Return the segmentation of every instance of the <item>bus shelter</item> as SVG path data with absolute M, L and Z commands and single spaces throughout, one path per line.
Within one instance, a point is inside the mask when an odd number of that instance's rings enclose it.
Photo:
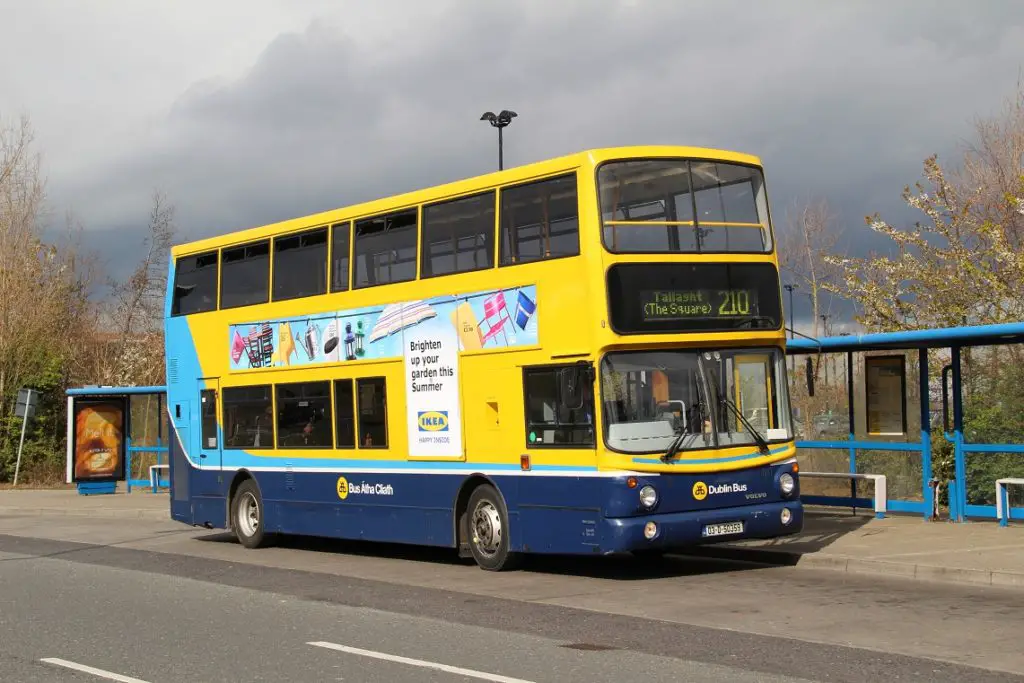
M 923 514 L 928 519 L 938 519 L 942 508 L 948 509 L 949 519 L 960 523 L 972 518 L 1024 519 L 1024 344 L 1024 323 L 1003 324 L 787 340 L 792 373 L 791 390 L 801 469 L 817 473 L 885 475 L 888 511 Z M 873 501 L 857 495 L 858 478 L 837 476 L 819 480 L 809 476 L 802 483 L 803 500 L 812 504 L 869 507 Z
M 118 482 L 124 482 L 128 494 L 135 487 L 149 486 L 155 493 L 164 484 L 168 465 L 166 395 L 166 386 L 125 387 L 91 386 L 67 390 L 67 428 L 66 481 L 77 485 L 78 492 L 83 495 L 116 493 Z

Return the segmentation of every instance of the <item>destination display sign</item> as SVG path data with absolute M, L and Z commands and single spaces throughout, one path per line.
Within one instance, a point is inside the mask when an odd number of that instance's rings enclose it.
M 666 289 L 641 291 L 638 301 L 644 322 L 659 321 L 684 320 L 696 318 L 709 318 L 739 316 L 748 316 L 758 309 L 757 290 L 750 288 L 735 288 L 731 289 Z
M 660 263 L 625 263 L 612 266 L 608 273 L 607 287 L 610 322 L 613 330 L 620 334 L 638 334 L 707 331 L 777 330 L 781 328 L 781 301 L 778 271 L 771 263 Z

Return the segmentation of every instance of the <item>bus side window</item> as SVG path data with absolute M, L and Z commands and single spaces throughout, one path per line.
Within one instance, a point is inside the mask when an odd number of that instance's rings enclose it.
M 562 176 L 501 188 L 501 214 L 500 266 L 579 255 L 580 249 L 577 181 L 575 173 Z
M 418 210 L 414 208 L 359 220 L 354 222 L 354 243 L 353 250 L 354 266 L 353 289 L 415 280 L 417 275 L 418 231 Z
M 334 405 L 335 416 L 336 448 L 341 449 L 350 449 L 356 447 L 353 383 L 352 379 L 339 379 L 334 381 L 335 400 Z
M 229 387 L 223 388 L 221 397 L 224 440 L 224 449 L 234 449 L 254 448 L 261 449 L 273 449 L 273 417 L 271 384 L 255 386 Z
M 360 448 L 388 448 L 386 391 L 386 380 L 382 377 L 357 379 L 358 423 Z
M 324 294 L 327 290 L 327 228 L 320 228 L 301 233 L 274 238 L 274 245 L 272 297 L 274 302 Z
M 279 448 L 295 448 L 328 449 L 333 448 L 333 427 L 331 423 L 331 407 L 330 384 L 326 381 L 279 384 L 275 386 L 277 394 L 276 400 L 277 412 L 277 444 Z
M 421 278 L 492 268 L 494 261 L 495 190 L 424 206 L 422 211 Z
M 575 365 L 555 365 L 543 367 L 524 368 L 524 398 L 527 444 L 529 448 L 544 447 L 595 447 L 594 414 L 594 400 L 592 382 L 582 381 L 571 396 L 566 396 L 564 388 L 565 377 L 570 374 L 585 378 L 590 376 Z
M 269 299 L 270 263 L 270 240 L 258 242 L 223 250 L 220 280 L 220 308 L 224 309 L 266 303 Z
M 174 292 L 171 316 L 186 315 L 217 310 L 219 256 L 217 250 L 195 256 L 180 257 L 175 263 Z

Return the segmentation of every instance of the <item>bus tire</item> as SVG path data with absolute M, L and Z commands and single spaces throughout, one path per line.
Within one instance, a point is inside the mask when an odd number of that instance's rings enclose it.
M 240 544 L 246 548 L 253 549 L 265 546 L 269 540 L 265 531 L 265 513 L 264 506 L 259 489 L 254 480 L 248 478 L 239 485 L 232 500 L 232 525 L 234 533 Z
M 518 565 L 521 556 L 510 551 L 508 512 L 503 500 L 494 487 L 489 484 L 480 484 L 470 495 L 467 508 L 467 527 L 470 550 L 474 559 L 480 568 L 491 571 L 512 570 Z

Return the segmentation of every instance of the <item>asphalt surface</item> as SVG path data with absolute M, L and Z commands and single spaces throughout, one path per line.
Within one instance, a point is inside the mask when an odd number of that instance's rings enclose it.
M 783 568 L 758 569 L 714 560 L 678 559 L 653 568 L 631 560 L 545 559 L 518 573 L 496 575 L 456 561 L 437 551 L 301 540 L 263 551 L 245 551 L 221 534 L 157 522 L 0 517 L 0 681 L 95 681 L 104 679 L 41 661 L 51 657 L 144 681 L 474 681 L 540 682 L 604 681 L 1024 681 L 1024 655 L 1015 636 L 1024 621 L 1024 592 L 893 580 Z
M 56 669 L 40 660 L 54 657 L 155 683 L 162 681 L 361 681 L 372 683 L 474 680 L 468 676 L 311 645 L 322 642 L 529 681 L 577 682 L 639 680 L 655 683 L 679 681 L 791 682 L 799 679 L 750 673 L 737 668 L 668 658 L 626 650 L 590 651 L 567 648 L 564 641 L 377 610 L 309 600 L 278 593 L 226 586 L 166 575 L 158 580 L 144 572 L 50 559 L 19 559 L 18 555 L 0 554 L 3 570 L 0 662 L 7 680 L 87 680 L 80 675 Z M 493 615 L 497 623 L 511 615 Z

